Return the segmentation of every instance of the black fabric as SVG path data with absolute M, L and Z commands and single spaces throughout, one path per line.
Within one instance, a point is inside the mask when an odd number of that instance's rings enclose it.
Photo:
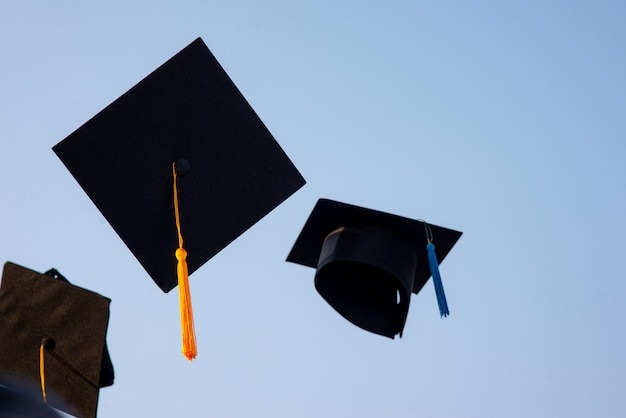
M 101 366 L 99 385 L 100 388 L 105 387 L 112 386 L 114 382 L 114 370 L 112 362 L 108 348 L 108 344 L 105 342 L 102 358 L 102 368 Z M 59 271 L 53 268 L 43 273 L 46 275 L 69 284 L 69 280 L 62 275 Z
M 182 159 L 189 163 L 189 173 L 178 178 L 178 186 L 182 233 L 188 255 L 188 270 L 192 273 L 305 184 L 303 178 L 201 39 L 198 38 L 53 148 L 55 152 L 114 229 L 159 287 L 166 293 L 177 285 L 175 250 L 178 246 L 172 198 L 172 163 Z
M 43 338 L 50 338 L 54 340 L 53 348 L 45 352 L 45 376 L 48 405 L 79 417 L 95 417 L 96 415 L 106 334 L 108 325 L 110 300 L 103 296 L 20 266 L 7 262 L 4 267 L 0 289 L 0 374 L 0 384 L 7 386 L 29 387 L 32 391 L 41 393 L 39 370 L 40 357 L 39 350 Z

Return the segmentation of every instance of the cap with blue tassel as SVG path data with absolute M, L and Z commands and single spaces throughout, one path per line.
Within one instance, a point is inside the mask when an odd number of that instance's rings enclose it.
M 461 232 L 417 220 L 321 198 L 314 208 L 287 258 L 287 261 L 315 268 L 316 272 L 314 280 L 316 290 L 337 312 L 350 322 L 367 331 L 392 338 L 402 334 L 407 318 L 411 294 L 417 294 L 432 275 L 441 316 L 447 316 L 449 312 L 438 267 L 460 237 Z M 433 238 L 436 234 L 439 259 L 435 254 Z

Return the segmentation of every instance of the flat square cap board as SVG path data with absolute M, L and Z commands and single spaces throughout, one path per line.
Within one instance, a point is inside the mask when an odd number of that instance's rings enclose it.
M 177 180 L 181 228 L 185 243 L 189 273 L 192 273 L 305 184 L 303 178 L 202 40 L 198 38 L 54 147 L 54 151 L 161 290 L 168 292 L 177 285 L 175 250 L 177 242 L 172 192 L 172 162 L 183 168 Z
M 370 226 L 379 227 L 391 231 L 401 237 L 417 254 L 417 264 L 412 292 L 417 294 L 431 276 L 426 246 L 428 241 L 424 221 L 408 218 L 327 199 L 319 199 L 306 222 L 288 256 L 287 261 L 315 268 L 317 267 L 322 247 L 327 235 L 341 227 L 354 226 Z M 432 240 L 436 246 L 439 263 L 441 263 L 463 233 L 428 223 L 432 231 Z
M 7 262 L 4 266 L 0 288 L 0 374 L 0 384 L 10 387 L 26 386 L 42 393 L 40 379 L 40 348 L 44 339 L 48 341 L 44 355 L 45 385 L 48 405 L 79 417 L 95 417 L 96 413 L 100 387 L 112 383 L 112 366 L 108 364 L 111 382 L 102 383 L 104 351 L 109 315 L 109 299 L 96 293 L 72 285 L 62 280 Z

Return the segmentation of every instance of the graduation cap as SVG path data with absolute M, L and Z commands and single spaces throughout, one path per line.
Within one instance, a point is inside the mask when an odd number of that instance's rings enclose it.
M 113 385 L 114 372 L 106 344 L 110 299 L 82 288 L 70 284 L 54 269 L 48 274 L 41 274 L 7 261 L 4 266 L 0 290 L 0 384 L 20 392 L 25 388 L 38 390 L 47 405 L 79 417 L 96 417 L 99 388 Z
M 402 333 L 408 312 L 411 293 L 418 293 L 432 275 L 441 316 L 449 314 L 438 267 L 463 233 L 417 220 L 321 198 L 315 206 L 288 256 L 287 261 L 316 268 L 315 287 L 320 294 L 335 310 L 352 323 L 368 331 L 392 338 Z M 436 243 L 438 258 L 433 250 Z
M 185 276 L 192 273 L 305 184 L 300 174 L 202 40 L 198 38 L 54 147 L 54 151 L 157 285 L 166 293 L 180 284 L 182 316 L 189 315 L 191 308 L 182 307 L 190 302 Z

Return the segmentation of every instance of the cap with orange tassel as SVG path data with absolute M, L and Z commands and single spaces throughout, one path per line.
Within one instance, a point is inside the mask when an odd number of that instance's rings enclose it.
M 185 357 L 195 357 L 195 342 L 188 277 L 224 248 L 305 184 L 304 179 L 201 39 L 199 37 L 63 140 L 53 147 L 54 151 L 157 285 L 166 293 L 179 285 Z M 177 226 L 179 246 L 175 245 L 173 224 Z M 180 229 L 181 221 L 184 228 L 184 249 Z M 171 202 L 173 179 L 175 191 Z
M 92 291 L 71 284 L 53 269 L 43 274 L 7 261 L 4 266 L 0 283 L 0 387 L 22 388 L 26 393 L 41 400 L 40 404 L 61 410 L 75 417 L 96 417 L 100 388 L 113 385 L 114 377 L 113 365 L 107 348 L 106 337 L 109 319 L 110 299 Z M 5 416 L 2 412 L 4 399 L 0 399 L 0 416 Z M 33 412 L 27 416 L 48 416 Z

